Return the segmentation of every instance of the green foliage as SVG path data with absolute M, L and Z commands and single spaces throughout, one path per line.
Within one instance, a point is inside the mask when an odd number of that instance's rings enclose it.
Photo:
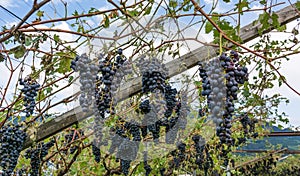
M 21 45 L 17 46 L 11 49 L 9 53 L 9 54 L 13 54 L 16 59 L 22 58 L 25 54 L 26 50 L 26 47 L 24 45 Z

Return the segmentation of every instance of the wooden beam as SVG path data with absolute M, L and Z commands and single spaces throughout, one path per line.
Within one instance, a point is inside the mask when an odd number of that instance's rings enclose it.
M 77 107 L 61 115 L 50 121 L 40 125 L 36 130 L 35 134 L 30 134 L 31 138 L 26 141 L 24 148 L 29 147 L 34 142 L 38 142 L 49 137 L 70 126 L 92 115 L 92 112 L 85 113 L 81 112 L 81 107 Z M 220 48 L 208 46 L 203 46 L 179 58 L 166 63 L 166 67 L 169 69 L 168 78 L 179 74 L 190 68 L 194 67 L 197 63 L 199 61 L 209 60 L 210 59 L 217 56 L 218 49 Z M 141 76 L 128 82 L 124 85 L 122 85 L 122 88 L 118 94 L 119 101 L 123 100 L 141 91 Z M 298 18 L 299 14 L 297 12 L 292 6 L 288 6 L 276 12 L 278 16 L 279 23 L 282 25 L 286 24 Z M 259 36 L 258 30 L 262 25 L 258 22 L 254 26 L 252 21 L 251 23 L 241 28 L 241 38 L 244 44 L 245 43 Z M 267 33 L 274 29 L 273 27 L 263 31 L 263 33 Z
M 274 137 L 289 136 L 300 136 L 300 131 L 296 131 L 292 132 L 271 132 L 270 134 L 266 134 L 266 136 L 270 137 Z
M 258 150 L 254 150 L 250 149 L 252 150 L 236 150 L 232 152 L 237 153 L 268 153 L 266 152 L 270 153 L 271 151 L 271 153 L 277 151 L 275 150 L 264 150 L 260 149 Z M 300 150 L 290 150 L 289 149 L 285 150 L 279 151 L 279 153 L 290 154 L 300 154 Z

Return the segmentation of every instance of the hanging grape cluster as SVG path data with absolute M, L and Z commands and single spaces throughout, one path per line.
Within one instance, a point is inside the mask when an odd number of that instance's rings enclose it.
M 21 150 L 22 152 L 23 145 L 25 141 L 27 136 L 25 132 L 22 130 L 20 125 L 15 125 L 17 126 L 11 125 L 6 125 L 8 126 L 3 126 L 0 130 L 0 167 L 3 172 L 3 176 L 9 176 L 13 173 L 17 163 Z
M 36 176 L 40 175 L 39 172 L 39 170 L 41 166 L 41 162 L 46 155 L 47 157 L 49 149 L 54 146 L 55 142 L 56 141 L 52 140 L 46 143 L 42 142 L 38 144 L 37 145 L 35 148 L 33 148 L 26 150 L 25 158 L 28 159 L 30 159 L 30 163 L 31 167 L 30 174 L 32 176 Z
M 118 87 L 117 84 L 114 84 L 114 80 L 121 79 L 123 75 L 124 76 L 123 72 L 118 72 L 118 71 L 122 65 L 123 65 L 126 60 L 122 55 L 122 49 L 118 49 L 117 54 L 118 52 L 118 56 L 116 56 L 114 60 L 108 56 L 104 57 L 105 56 L 101 54 L 98 59 L 99 59 L 99 72 L 100 76 L 97 77 L 96 89 L 95 93 L 96 101 L 95 105 L 96 105 L 95 113 L 96 117 L 104 118 L 105 116 L 105 112 L 114 114 L 114 107 L 112 103 L 114 103 L 112 92 L 116 91 Z M 119 82 L 122 80 L 118 80 Z
M 82 54 L 81 56 L 76 56 L 76 58 L 75 59 L 71 61 L 71 66 L 70 66 L 74 71 L 79 72 L 80 92 L 79 102 L 83 112 L 88 112 L 93 102 L 92 100 L 94 95 L 94 91 L 98 69 L 98 68 L 86 54 Z
M 294 166 L 291 166 L 287 168 L 286 167 L 282 168 L 276 168 L 276 171 L 271 171 L 271 175 L 276 176 L 290 175 L 293 176 L 295 175 L 296 176 L 300 175 L 299 172 L 300 174 L 300 167 L 296 165 L 292 165 Z
M 226 92 L 225 88 L 224 87 L 224 77 L 223 70 L 218 60 L 213 60 L 206 64 L 200 62 L 198 63 L 199 67 L 199 75 L 202 79 L 202 89 L 201 94 L 202 96 L 206 96 L 207 99 L 207 109 L 211 111 L 208 118 L 213 120 L 213 121 L 217 126 L 223 121 L 222 116 L 223 109 L 224 105 L 225 104 L 224 99 Z M 203 108 L 199 109 L 199 117 L 204 116 L 206 109 L 206 108 L 202 109 Z
M 143 153 L 143 161 L 145 172 L 145 176 L 149 176 L 151 172 L 152 168 L 151 167 L 148 163 L 148 153 L 149 152 L 145 151 Z
M 138 66 L 142 75 L 142 93 L 154 92 L 155 90 L 159 90 L 163 92 L 165 91 L 165 83 L 167 76 L 167 72 L 168 70 L 163 63 L 162 65 L 161 63 L 158 59 L 154 57 L 149 60 L 145 60 L 144 57 L 141 57 L 139 61 L 139 63 L 137 63 L 137 68 Z
M 40 86 L 37 82 L 33 81 L 31 78 L 27 78 L 25 79 L 19 79 L 19 84 L 23 86 L 24 86 L 21 90 L 21 91 L 24 95 L 24 100 L 23 98 L 25 109 L 26 117 L 28 117 L 33 114 L 34 109 L 36 104 L 35 99 L 35 98 L 37 95 L 37 91 L 39 90 Z
M 202 136 L 198 135 L 194 135 L 192 138 L 196 152 L 195 159 L 195 163 L 198 165 L 199 169 L 204 170 L 204 172 L 207 176 L 208 169 L 212 167 L 213 167 L 213 161 L 209 153 L 208 148 L 209 150 L 209 145 L 205 143 L 204 137 L 203 139 Z
M 101 153 L 99 147 L 97 146 L 93 143 L 92 146 L 92 152 L 94 156 L 94 160 L 98 163 L 100 162 Z
M 243 137 L 238 138 L 237 144 L 239 145 L 246 142 L 248 136 L 249 138 L 250 136 L 254 138 L 258 137 L 258 133 L 256 132 L 255 131 L 255 124 L 259 123 L 258 122 L 258 120 L 254 118 L 250 119 L 247 113 L 242 113 L 240 117 L 240 121 L 242 125 L 243 129 Z
M 128 175 L 130 166 L 130 163 L 136 158 L 139 148 L 138 143 L 127 138 L 123 138 L 122 142 L 118 148 L 116 156 L 116 158 L 120 159 L 121 166 L 122 172 L 126 175 Z
M 69 133 L 65 135 L 65 145 L 69 144 L 70 143 L 75 140 L 79 139 L 82 136 L 84 136 L 84 131 L 80 129 L 80 130 L 71 129 Z M 73 154 L 78 148 L 79 147 L 75 145 L 70 148 L 70 153 Z
M 225 143 L 230 145 L 234 142 L 233 141 L 231 137 L 231 127 L 232 127 L 231 123 L 234 110 L 235 112 L 234 101 L 238 99 L 238 96 L 239 84 L 243 84 L 244 82 L 248 80 L 248 71 L 246 67 L 243 67 L 238 64 L 239 58 L 238 54 L 234 51 L 231 51 L 229 58 L 227 55 L 223 53 L 219 58 L 221 66 L 223 67 L 225 71 L 226 85 L 226 94 L 225 111 L 223 114 L 223 123 L 221 123 L 217 129 L 217 134 L 220 138 L 221 143 Z
M 259 175 L 271 175 L 271 174 L 276 166 L 278 161 L 278 158 L 274 156 L 272 155 L 274 154 L 268 154 L 270 155 L 262 159 L 255 162 L 252 162 L 237 169 L 237 171 L 243 174 L 244 175 L 254 176 Z

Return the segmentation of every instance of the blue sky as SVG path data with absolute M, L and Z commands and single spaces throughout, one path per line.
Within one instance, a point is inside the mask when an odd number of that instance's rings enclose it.
M 102 10 L 104 9 L 108 9 L 112 7 L 110 4 L 103 0 L 52 0 L 51 2 L 44 6 L 41 10 L 45 11 L 44 15 L 43 20 L 64 17 L 65 10 L 62 2 L 66 2 L 68 5 L 68 17 L 76 10 L 80 13 L 84 11 L 86 12 L 92 7 Z M 300 106 L 300 98 L 294 93 L 289 90 L 286 86 L 281 86 L 283 87 L 273 89 L 271 93 L 278 92 L 285 96 L 289 98 L 291 102 L 288 106 L 282 105 L 280 109 L 281 111 L 285 111 L 290 116 L 291 124 L 300 126 L 300 111 L 298 110 Z M 300 85 L 298 79 L 299 74 L 300 76 L 300 71 L 298 68 L 300 64 L 299 59 L 295 58 L 298 56 L 293 56 L 290 61 L 285 63 L 283 68 L 281 70 L 291 84 L 296 90 L 300 90 Z M 0 4 L 13 12 L 20 17 L 23 17 L 31 8 L 33 0 L 0 0 Z M 20 21 L 9 14 L 2 9 L 0 9 L 0 26 L 10 26 Z M 258 17 L 259 13 L 254 12 L 250 13 L 246 13 L 241 20 L 242 26 L 249 23 Z M 222 2 L 217 6 L 216 11 L 219 12 L 225 12 L 232 8 L 232 3 L 226 3 Z M 74 21 L 68 21 L 61 23 L 57 23 L 61 28 L 66 29 L 72 29 L 71 24 Z M 201 0 L 199 5 L 205 5 L 207 10 L 210 8 L 213 2 L 212 0 Z M 88 22 L 92 25 L 98 25 L 102 21 L 101 17 L 94 17 Z M 276 11 L 288 5 L 288 1 L 276 1 L 279 2 L 285 2 L 285 4 L 274 8 L 272 10 Z M 212 41 L 212 35 L 202 34 L 206 41 Z M 271 35 L 278 38 L 287 37 L 283 34 L 275 33 Z M 253 3 L 250 8 L 263 8 L 257 3 Z M 297 22 L 294 22 L 288 25 L 290 31 L 293 26 L 297 24 Z M 34 14 L 27 22 L 35 20 Z M 255 42 L 253 39 L 248 45 Z M 294 0 L 290 2 L 297 2 Z M 0 82 L 1 86 L 4 84 Z M 71 35 L 66 37 L 72 37 Z

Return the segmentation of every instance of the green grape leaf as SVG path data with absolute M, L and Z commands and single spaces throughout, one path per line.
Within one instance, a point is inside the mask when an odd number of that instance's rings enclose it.
M 207 22 L 205 26 L 205 33 L 207 33 L 207 34 L 211 32 L 213 29 L 213 25 L 209 22 Z
M 30 37 L 25 37 L 25 46 L 30 46 L 32 43 L 32 38 Z
M 152 6 L 149 7 L 145 9 L 145 13 L 143 14 L 147 15 L 151 13 Z
M 2 54 L 0 54 L 0 62 L 3 62 L 5 60 L 5 56 Z
M 170 0 L 169 5 L 169 7 L 176 8 L 178 6 L 178 2 L 175 0 Z
M 295 4 L 296 7 L 299 11 L 300 9 L 300 1 L 297 1 Z
M 103 21 L 104 21 L 103 27 L 106 28 L 110 27 L 109 26 L 109 22 L 110 23 L 109 19 L 107 15 L 106 14 Z
M 14 54 L 14 56 L 17 60 L 18 59 L 24 56 L 24 55 L 26 51 L 26 49 L 24 45 L 20 45 L 16 47 L 15 47 L 10 50 L 9 54 Z

